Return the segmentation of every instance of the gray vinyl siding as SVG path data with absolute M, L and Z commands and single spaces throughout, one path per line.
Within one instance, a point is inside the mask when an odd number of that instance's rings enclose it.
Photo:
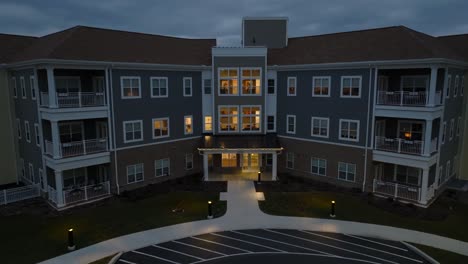
M 259 133 L 264 133 L 265 129 L 264 119 L 265 115 L 265 100 L 266 86 L 265 82 L 266 70 L 266 58 L 262 56 L 260 57 L 214 57 L 213 66 L 213 70 L 214 108 L 214 117 L 213 124 L 215 133 L 224 133 L 219 131 L 218 130 L 218 124 L 219 120 L 218 115 L 218 105 L 235 105 L 239 106 L 244 105 L 261 105 L 261 129 Z M 225 67 L 257 67 L 261 68 L 261 88 L 262 92 L 261 96 L 242 96 L 241 93 L 242 86 L 240 80 L 238 89 L 239 91 L 239 96 L 219 96 L 218 69 Z M 239 129 L 240 127 L 240 116 L 239 118 Z M 239 76 L 242 74 L 239 70 Z M 236 134 L 244 134 L 240 132 Z M 240 114 L 241 108 L 240 107 L 239 112 Z
M 362 69 L 330 70 L 285 71 L 277 72 L 277 97 L 278 95 L 277 131 L 277 135 L 316 140 L 326 142 L 340 143 L 350 145 L 365 146 L 365 140 L 367 125 L 366 118 L 367 118 L 369 98 L 369 79 L 374 77 L 369 75 L 369 69 Z M 341 76 L 362 76 L 360 98 L 341 98 Z M 359 142 L 350 141 L 339 140 L 339 119 L 359 120 Z M 331 76 L 330 97 L 312 97 L 312 78 L 315 76 Z M 311 136 L 311 117 L 322 117 L 329 118 L 329 137 L 325 138 L 315 137 Z M 286 133 L 286 115 L 296 115 L 296 134 L 291 134 Z M 287 77 L 296 77 L 297 81 L 296 96 L 287 96 Z M 369 115 L 369 130 L 372 124 L 371 120 L 372 116 L 372 111 Z M 371 99 L 370 103 L 372 106 L 373 100 L 373 91 L 371 90 Z M 372 79 L 371 87 L 374 83 Z M 369 132 L 369 140 L 371 136 Z M 370 145 L 370 139 L 368 145 Z
M 34 124 L 39 123 L 38 116 L 37 103 L 39 99 L 39 94 L 36 89 L 36 100 L 32 100 L 30 82 L 30 76 L 34 75 L 34 69 L 24 69 L 26 70 L 10 71 L 9 81 L 11 86 L 11 78 L 15 76 L 17 85 L 17 98 L 13 99 L 14 103 L 14 109 L 16 118 L 20 120 L 21 132 L 21 139 L 18 139 L 17 133 L 16 120 L 13 120 L 14 138 L 17 142 L 18 172 L 19 177 L 21 177 L 21 166 L 19 158 L 24 159 L 25 174 L 26 178 L 30 178 L 29 173 L 29 163 L 32 163 L 34 168 L 34 183 L 40 183 L 38 169 L 42 167 L 42 155 L 41 148 L 36 144 Z M 29 122 L 31 142 L 30 143 L 26 141 L 25 130 L 25 121 Z M 23 99 L 21 90 L 20 77 L 24 77 L 25 81 L 26 95 L 26 99 Z M 11 95 L 13 97 L 13 87 L 10 87 Z
M 112 84 L 113 108 L 115 124 L 115 132 L 117 148 L 151 143 L 179 139 L 196 136 L 201 136 L 202 130 L 202 123 L 201 72 L 173 71 L 112 69 Z M 140 77 L 141 85 L 141 98 L 135 99 L 121 99 L 121 76 L 131 76 Z M 123 121 L 143 120 L 143 141 L 128 143 L 124 143 Z M 168 98 L 151 98 L 150 77 L 168 77 Z M 169 117 L 169 137 L 158 139 L 153 139 L 152 119 Z M 193 115 L 193 135 L 184 135 L 184 115 Z M 192 77 L 192 96 L 188 97 L 183 97 L 183 77 Z
M 265 46 L 269 48 L 281 48 L 286 47 L 287 31 L 287 20 L 283 19 L 274 19 L 270 20 L 243 20 L 243 38 L 245 46 Z

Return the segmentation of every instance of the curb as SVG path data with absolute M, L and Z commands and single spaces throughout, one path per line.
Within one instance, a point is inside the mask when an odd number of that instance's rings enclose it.
M 123 253 L 122 251 L 120 252 L 119 252 L 107 263 L 110 264 L 115 264 Z
M 440 263 L 421 250 L 418 248 L 404 241 L 401 241 L 401 243 L 405 245 L 407 247 L 412 250 L 419 255 L 425 259 L 429 262 L 433 264 L 440 264 Z

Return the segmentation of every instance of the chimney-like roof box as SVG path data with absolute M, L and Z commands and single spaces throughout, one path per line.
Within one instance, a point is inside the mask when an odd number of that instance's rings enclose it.
M 287 34 L 287 29 L 288 17 L 244 17 L 242 21 L 242 42 L 244 46 L 264 46 L 268 48 L 283 48 L 287 46 L 288 37 Z

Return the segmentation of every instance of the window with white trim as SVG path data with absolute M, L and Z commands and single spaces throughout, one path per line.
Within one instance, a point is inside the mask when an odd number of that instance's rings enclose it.
M 19 119 L 16 119 L 17 133 L 18 139 L 21 139 L 22 137 L 21 124 Z
M 312 96 L 317 97 L 329 97 L 330 95 L 330 89 L 331 77 L 327 76 L 326 77 L 320 76 L 318 77 L 313 77 L 312 82 Z
M 132 142 L 141 141 L 143 140 L 143 132 L 142 128 L 143 126 L 143 121 L 141 120 L 137 120 L 133 121 L 125 121 L 123 122 L 124 136 L 124 143 L 128 143 Z
M 32 100 L 36 100 L 36 94 L 35 85 L 35 81 L 34 76 L 30 76 L 30 84 L 31 96 Z
M 170 133 L 169 128 L 169 118 L 156 118 L 152 120 L 153 128 L 153 139 L 160 138 L 169 137 Z
M 287 95 L 290 96 L 296 96 L 297 85 L 297 81 L 296 77 L 288 77 L 287 80 Z
M 141 164 L 128 165 L 126 169 L 127 169 L 127 184 L 129 184 L 143 181 L 144 179 L 144 165 L 143 163 L 139 163 Z
M 188 170 L 194 169 L 193 168 L 193 155 L 192 153 L 189 153 L 185 154 L 185 169 Z
M 360 76 L 342 76 L 341 79 L 341 97 L 358 98 L 360 97 L 360 93 L 362 84 L 362 77 Z
M 447 85 L 446 94 L 446 98 L 449 98 L 450 96 L 451 85 L 452 81 L 450 80 L 452 80 L 451 75 L 448 75 L 447 80 Z
M 462 96 L 464 95 L 465 83 L 465 76 L 462 76 L 461 79 L 460 94 Z
M 168 96 L 168 78 L 166 77 L 152 77 L 150 78 L 151 86 L 151 97 L 154 98 L 167 98 Z
M 453 138 L 454 134 L 454 120 L 453 117 L 450 121 L 450 125 L 449 136 L 449 140 L 450 142 Z
M 29 121 L 25 121 L 25 137 L 27 142 L 30 143 L 31 141 L 30 128 Z
M 267 116 L 267 131 L 275 131 L 275 116 Z
M 442 133 L 441 143 L 444 144 L 445 142 L 447 129 L 447 125 L 446 122 L 443 122 L 443 126 Z
M 286 133 L 291 134 L 295 134 L 296 132 L 296 116 L 294 115 L 287 115 L 286 120 L 287 121 L 286 126 Z
M 316 117 L 312 117 L 311 122 L 311 136 L 319 137 L 328 138 L 329 134 L 329 118 Z
M 16 79 L 15 77 L 11 77 L 11 85 L 13 89 L 13 97 L 16 98 L 17 98 L 18 93 L 17 90 L 17 84 Z
M 241 93 L 243 95 L 260 95 L 261 93 L 261 69 L 259 68 L 241 68 L 241 74 L 242 72 L 241 79 L 242 88 Z
M 20 79 L 20 85 L 22 97 L 24 99 L 28 98 L 27 97 L 25 84 L 25 80 L 23 76 L 21 76 Z
M 267 92 L 269 94 L 275 94 L 275 89 L 276 91 L 275 87 L 276 89 L 275 79 L 268 79 Z
M 459 77 L 460 79 L 459 75 L 456 75 L 455 77 L 454 92 L 453 90 L 454 96 L 453 94 L 454 99 L 456 96 L 457 98 L 459 86 L 459 80 L 460 82 Z
M 327 160 L 323 159 L 316 158 L 312 157 L 311 160 L 311 173 L 314 174 L 325 176 L 326 174 Z
M 190 114 L 190 116 L 185 116 L 184 119 L 184 133 L 185 135 L 189 135 L 193 134 L 193 118 Z
M 407 92 L 424 92 L 428 90 L 429 88 L 429 77 L 427 76 L 402 76 L 401 79 L 401 87 L 402 91 Z
M 212 80 L 210 79 L 204 79 L 203 82 L 203 90 L 205 95 L 208 95 L 212 93 Z
M 192 96 L 192 78 L 190 77 L 184 77 L 183 80 L 183 88 L 184 86 L 183 92 L 183 96 L 188 97 Z
M 220 68 L 219 71 L 218 75 L 219 89 L 219 95 L 238 95 L 238 69 L 236 68 Z
M 141 82 L 140 77 L 121 77 L 121 98 L 124 99 L 141 98 Z
M 167 176 L 170 174 L 170 162 L 169 158 L 164 158 L 166 159 L 155 160 L 155 175 L 156 177 Z
M 28 166 L 29 170 L 29 180 L 32 182 L 34 182 L 34 168 L 32 163 L 27 164 L 30 166 Z
M 338 162 L 338 179 L 348 181 L 355 181 L 356 171 L 356 165 L 351 163 Z
M 359 141 L 359 127 L 360 121 L 356 120 L 350 120 L 340 119 L 339 128 L 340 129 L 339 136 L 340 141 L 341 140 L 354 141 Z
M 219 109 L 219 131 L 224 132 L 229 132 L 238 131 L 238 106 L 220 106 Z
M 461 127 L 461 117 L 458 117 L 457 123 L 456 134 L 458 136 L 460 135 Z
M 286 168 L 290 169 L 294 169 L 294 153 L 292 152 L 287 152 L 286 167 Z
M 261 119 L 261 110 L 260 106 L 242 106 L 241 117 L 241 127 L 242 131 L 260 131 Z
M 213 116 L 209 115 L 204 117 L 204 131 L 207 132 L 211 132 L 213 128 L 212 117 Z
M 36 145 L 40 147 L 40 135 L 39 124 L 37 123 L 34 124 L 35 137 L 35 141 Z

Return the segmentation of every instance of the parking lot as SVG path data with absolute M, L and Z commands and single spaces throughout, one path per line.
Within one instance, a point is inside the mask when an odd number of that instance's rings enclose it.
M 245 264 L 252 263 L 314 263 L 382 263 L 405 264 L 430 263 L 400 242 L 361 237 L 343 234 L 314 232 L 304 230 L 254 229 L 211 233 L 180 239 L 146 247 L 124 253 L 116 263 L 123 264 L 160 264 L 217 263 L 226 263 L 230 264 L 239 263 Z

